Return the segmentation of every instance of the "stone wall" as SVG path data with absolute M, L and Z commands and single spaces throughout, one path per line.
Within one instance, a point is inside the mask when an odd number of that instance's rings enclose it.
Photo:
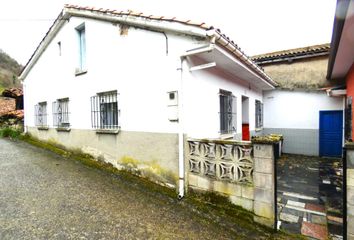
M 351 144 L 346 146 L 347 150 L 347 165 L 345 169 L 346 169 L 347 181 L 347 187 L 346 185 L 347 194 L 347 239 L 354 239 L 354 145 Z
M 204 140 L 189 139 L 188 142 L 188 150 L 187 159 L 188 163 L 187 176 L 187 180 L 189 188 L 205 191 L 211 191 L 228 197 L 232 203 L 250 211 L 255 213 L 255 221 L 268 226 L 273 227 L 275 214 L 274 213 L 275 206 L 274 197 L 274 152 L 272 144 L 258 144 L 252 145 L 251 143 L 234 141 Z

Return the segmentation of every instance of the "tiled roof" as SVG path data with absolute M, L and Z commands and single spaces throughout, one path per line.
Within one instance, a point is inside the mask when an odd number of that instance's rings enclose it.
M 213 29 L 213 27 L 206 24 L 207 23 L 201 22 L 195 22 L 191 20 L 185 20 L 179 19 L 175 17 L 160 16 L 154 15 L 145 14 L 141 12 L 135 12 L 131 10 L 123 11 L 101 8 L 90 7 L 86 7 L 75 5 L 74 5 L 67 4 L 63 6 L 68 9 L 85 10 L 102 13 L 115 15 L 122 16 L 129 16 L 140 17 L 153 20 L 158 20 L 176 22 L 188 25 L 195 26 L 208 30 L 209 29 Z
M 253 56 L 250 58 L 258 64 L 262 64 L 276 62 L 287 61 L 291 59 L 311 57 L 323 55 L 328 55 L 330 50 L 330 45 L 331 44 L 327 43 L 325 44 L 315 45 L 301 48 L 297 48 L 293 49 L 279 51 L 263 54 Z
M 273 86 L 277 86 L 277 83 L 272 80 L 255 62 L 242 51 L 240 47 L 218 29 L 216 29 L 212 26 L 208 25 L 204 22 L 195 22 L 191 20 L 184 20 L 174 17 L 158 16 L 146 14 L 139 12 L 129 11 L 120 11 L 102 8 L 89 7 L 85 7 L 74 5 L 65 4 L 63 11 L 61 13 L 50 28 L 27 63 L 23 69 L 21 73 L 21 78 L 23 73 L 33 60 L 35 62 L 43 49 L 42 45 L 45 45 L 45 42 L 49 35 L 54 31 L 56 27 L 62 20 L 66 20 L 65 17 L 65 12 L 71 10 L 82 11 L 88 13 L 93 13 L 99 16 L 122 17 L 128 16 L 145 19 L 169 22 L 175 23 L 179 23 L 188 26 L 195 27 L 206 32 L 203 32 L 205 37 L 208 36 L 208 31 L 214 31 L 216 37 L 215 41 L 225 48 L 255 72 L 259 76 L 271 85 Z M 81 16 L 86 16 L 83 12 Z M 143 22 L 149 22 L 148 20 Z M 190 34 L 194 34 L 191 31 Z

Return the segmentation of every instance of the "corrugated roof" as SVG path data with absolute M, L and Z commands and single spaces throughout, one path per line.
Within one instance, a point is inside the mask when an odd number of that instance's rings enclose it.
M 299 48 L 285 50 L 268 53 L 253 56 L 250 58 L 258 64 L 262 64 L 276 62 L 287 61 L 291 59 L 311 57 L 324 55 L 328 55 L 330 51 L 330 45 L 331 44 L 327 43 L 325 44 L 315 45 Z

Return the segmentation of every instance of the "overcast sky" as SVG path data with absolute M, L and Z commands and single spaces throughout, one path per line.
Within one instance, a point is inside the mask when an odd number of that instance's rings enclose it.
M 65 3 L 114 9 L 119 10 L 133 10 L 155 15 L 175 16 L 182 19 L 189 19 L 204 22 L 218 28 L 240 46 L 246 54 L 251 55 L 330 42 L 332 32 L 336 0 L 206 0 L 202 1 L 190 0 L 73 0 L 12 0 L 1 2 L 0 15 L 0 48 L 9 54 L 22 64 L 26 63 L 54 20 L 58 16 Z

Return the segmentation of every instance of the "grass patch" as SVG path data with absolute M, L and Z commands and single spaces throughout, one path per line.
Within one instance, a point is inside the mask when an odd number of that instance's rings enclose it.
M 21 137 L 22 132 L 20 130 L 9 127 L 5 127 L 5 128 L 0 129 L 0 137 L 3 138 L 20 139 Z

